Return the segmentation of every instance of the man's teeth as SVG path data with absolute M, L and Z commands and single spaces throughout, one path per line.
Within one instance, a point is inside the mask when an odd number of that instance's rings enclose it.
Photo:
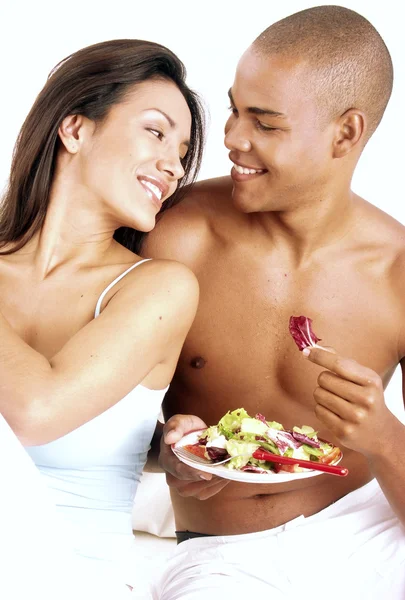
M 162 191 L 156 186 L 150 182 L 148 181 L 143 180 L 143 184 L 151 190 L 158 199 L 160 202 L 162 195 Z
M 252 169 L 244 167 L 241 166 L 234 163 L 234 167 L 235 169 L 238 173 L 247 175 L 249 174 L 262 173 L 263 171 L 263 169 Z

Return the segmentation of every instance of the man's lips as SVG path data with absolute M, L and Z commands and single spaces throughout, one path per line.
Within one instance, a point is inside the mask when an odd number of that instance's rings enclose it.
M 267 169 L 262 168 L 252 165 L 245 164 L 240 161 L 235 159 L 232 155 L 232 153 L 230 153 L 229 157 L 233 164 L 233 167 L 231 171 L 231 176 L 233 180 L 238 181 L 246 181 L 256 177 L 263 174 L 267 172 Z
M 167 194 L 169 190 L 169 186 L 161 180 L 153 177 L 144 175 L 138 176 L 138 180 L 148 195 L 155 204 L 160 208 L 162 204 L 162 200 Z
M 258 177 L 268 172 L 266 169 L 256 169 L 249 167 L 243 167 L 235 163 L 234 162 L 231 172 L 231 176 L 234 181 L 238 182 L 242 182 L 250 180 Z

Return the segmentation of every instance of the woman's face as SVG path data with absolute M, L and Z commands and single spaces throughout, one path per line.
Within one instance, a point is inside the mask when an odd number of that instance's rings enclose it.
M 155 218 L 163 203 L 177 189 L 178 180 L 185 174 L 181 163 L 188 149 L 192 119 L 191 114 L 185 99 L 175 84 L 164 80 L 149 80 L 135 86 L 122 101 L 111 108 L 105 120 L 96 126 L 92 121 L 84 122 L 80 149 L 75 158 L 81 185 L 85 186 L 87 194 L 93 199 L 100 202 L 101 210 L 114 227 L 126 226 L 142 231 L 149 231 L 155 226 Z

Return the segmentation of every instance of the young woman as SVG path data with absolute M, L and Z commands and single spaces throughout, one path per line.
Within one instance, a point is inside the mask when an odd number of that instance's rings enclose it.
M 194 179 L 202 155 L 203 117 L 197 96 L 186 86 L 184 66 L 172 52 L 156 43 L 134 40 L 117 40 L 86 47 L 61 62 L 53 71 L 23 125 L 15 149 L 8 188 L 0 209 L 0 412 L 43 475 L 68 530 L 76 554 L 86 562 L 86 572 L 110 577 L 119 586 L 136 586 L 136 566 L 131 561 L 131 515 L 133 498 L 140 478 L 162 400 L 171 379 L 184 340 L 194 318 L 198 300 L 198 285 L 192 272 L 179 263 L 162 260 L 142 260 L 125 247 L 136 248 L 142 233 L 150 231 L 163 204 Z

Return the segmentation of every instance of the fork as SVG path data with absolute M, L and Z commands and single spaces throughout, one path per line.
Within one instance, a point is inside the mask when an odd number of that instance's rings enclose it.
M 250 456 L 259 460 L 266 460 L 278 464 L 297 465 L 307 469 L 315 470 L 334 475 L 341 476 L 347 476 L 349 472 L 347 468 L 302 459 L 298 459 L 274 454 L 264 450 L 258 449 Z M 198 456 L 182 447 L 172 447 L 173 452 L 179 458 L 184 458 L 191 462 L 202 465 L 208 465 L 213 467 L 221 465 L 229 461 L 237 456 L 247 456 L 242 454 L 229 457 L 223 460 L 216 462 Z

